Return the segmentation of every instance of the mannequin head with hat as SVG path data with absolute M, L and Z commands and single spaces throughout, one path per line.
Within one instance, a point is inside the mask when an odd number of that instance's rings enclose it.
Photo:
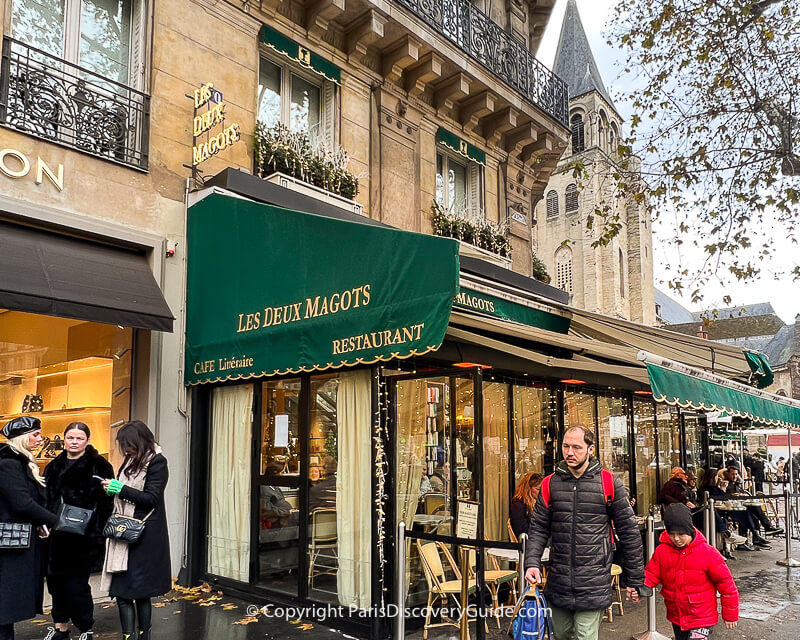
M 33 453 L 42 441 L 40 420 L 32 416 L 21 416 L 8 422 L 0 429 L 0 433 L 7 439 L 7 444 L 18 453 L 28 458 L 30 471 L 36 481 L 44 486 L 44 480 L 39 472 Z

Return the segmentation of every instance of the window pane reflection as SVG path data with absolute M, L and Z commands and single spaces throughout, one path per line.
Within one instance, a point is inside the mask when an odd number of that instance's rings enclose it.
M 449 206 L 456 209 L 464 209 L 466 206 L 467 192 L 467 169 L 465 165 L 459 163 L 452 158 L 448 158 L 448 184 Z
M 680 433 L 678 408 L 667 405 L 658 405 L 657 423 L 658 433 L 659 467 L 660 486 L 662 486 L 669 480 L 671 468 L 680 466 Z
M 506 524 L 509 512 L 508 461 L 509 452 L 508 433 L 508 385 L 500 383 L 483 383 L 483 424 L 484 540 L 506 540 L 508 536 Z
M 42 50 L 56 57 L 64 57 L 64 49 L 65 0 L 13 0 L 11 16 L 11 36 L 31 46 Z
M 263 123 L 269 127 L 275 126 L 280 121 L 281 115 L 281 69 L 276 65 L 263 58 L 260 59 L 258 98 L 258 121 Z
M 652 401 L 634 399 L 634 435 L 635 445 L 637 500 L 636 509 L 638 514 L 644 515 L 648 512 L 650 505 L 655 504 L 658 492 L 656 480 L 657 469 L 655 445 L 655 411 Z
M 592 392 L 584 392 L 578 389 L 565 391 L 564 398 L 564 426 L 565 430 L 572 426 L 582 425 L 594 430 L 596 426 L 595 419 L 595 394 Z
M 623 481 L 626 488 L 630 488 L 629 464 L 630 456 L 628 445 L 628 402 L 627 398 L 599 395 L 598 404 L 599 440 L 597 444 L 597 454 L 603 466 Z
M 80 55 L 80 65 L 102 76 L 123 84 L 128 82 L 128 69 L 130 38 L 131 8 L 131 0 L 83 0 L 81 10 Z
M 299 411 L 300 379 L 290 379 L 263 383 L 262 402 L 261 475 L 272 477 L 278 476 L 299 477 L 299 458 L 300 452 L 299 429 Z
M 312 134 L 318 134 L 320 115 L 320 88 L 293 74 L 292 75 L 290 125 L 291 131 L 298 131 L 305 130 Z
M 525 474 L 532 472 L 544 475 L 546 469 L 552 468 L 553 462 L 554 447 L 549 428 L 550 422 L 550 389 L 514 386 L 513 390 L 514 442 L 514 460 L 515 480 L 519 481 Z

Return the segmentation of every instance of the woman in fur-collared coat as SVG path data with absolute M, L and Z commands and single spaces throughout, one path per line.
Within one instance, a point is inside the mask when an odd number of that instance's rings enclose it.
M 113 467 L 89 444 L 90 430 L 84 422 L 74 422 L 68 425 L 64 433 L 65 450 L 49 463 L 44 472 L 46 483 L 47 509 L 57 513 L 62 503 L 95 511 L 84 535 L 57 531 L 51 534 L 47 570 L 47 585 L 53 600 L 52 615 L 56 627 L 52 640 L 61 640 L 69 637 L 69 620 L 81 631 L 80 640 L 89 640 L 93 622 L 93 600 L 89 580 L 90 574 L 101 571 L 105 554 L 105 539 L 101 532 L 112 511 L 112 500 L 105 492 L 100 482 L 94 476 L 106 479 L 113 478 Z
M 42 440 L 40 422 L 36 417 L 24 416 L 7 422 L 0 431 L 7 441 L 0 443 L 0 522 L 29 525 L 32 530 L 29 547 L 22 549 L 0 549 L 0 640 L 13 640 L 14 634 L 13 623 L 31 618 L 42 612 L 44 544 L 39 536 L 47 536 L 49 527 L 54 527 L 57 521 L 56 515 L 45 508 L 45 494 L 44 483 L 32 454 Z

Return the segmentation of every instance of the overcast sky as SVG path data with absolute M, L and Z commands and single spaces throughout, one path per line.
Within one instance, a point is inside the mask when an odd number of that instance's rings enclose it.
M 703 303 L 693 305 L 688 297 L 681 298 L 669 292 L 663 281 L 669 278 L 668 264 L 688 266 L 690 271 L 699 267 L 703 258 L 700 251 L 693 251 L 685 245 L 679 250 L 670 240 L 674 232 L 667 219 L 658 224 L 654 225 L 654 260 L 656 285 L 686 307 L 693 311 L 713 307 L 724 307 L 723 296 L 727 294 L 733 298 L 732 305 L 739 306 L 761 302 L 770 302 L 780 317 L 789 324 L 793 323 L 796 315 L 800 313 L 800 282 L 793 282 L 790 277 L 776 277 L 774 272 L 787 271 L 797 264 L 800 251 L 797 246 L 785 242 L 783 247 L 763 270 L 764 274 L 759 280 L 745 284 L 716 282 L 706 286 Z M 620 75 L 620 65 L 624 57 L 622 51 L 608 45 L 607 23 L 612 15 L 616 0 L 577 0 L 580 15 L 604 82 L 610 93 L 620 114 L 627 119 L 629 115 L 629 107 L 619 98 L 620 92 L 625 86 Z M 567 0 L 558 0 L 554 9 L 537 56 L 548 66 L 552 66 Z

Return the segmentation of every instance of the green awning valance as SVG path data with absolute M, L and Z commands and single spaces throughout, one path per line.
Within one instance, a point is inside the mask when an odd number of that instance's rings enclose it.
M 732 415 L 747 418 L 761 424 L 788 427 L 800 425 L 800 408 L 791 404 L 780 402 L 776 396 L 729 380 L 724 385 L 698 376 L 646 362 L 654 400 L 697 410 L 716 411 L 724 411 Z
M 440 127 L 437 134 L 437 141 L 457 153 L 473 161 L 485 166 L 486 164 L 486 156 L 485 152 L 457 136 Z
M 293 61 L 297 62 L 316 73 L 337 84 L 341 84 L 341 70 L 334 64 L 266 25 L 262 25 L 261 34 L 262 42 L 277 52 L 288 57 Z
M 220 194 L 210 194 L 189 208 L 185 383 L 189 384 L 326 369 L 420 355 L 438 348 L 442 343 L 458 287 L 458 243 L 453 240 L 293 211 Z
M 568 334 L 570 323 L 570 318 L 520 304 L 494 296 L 462 287 L 454 302 L 454 308 L 461 308 L 493 317 L 564 334 Z
M 774 373 L 765 355 L 758 353 L 749 352 L 745 351 L 744 354 L 749 365 L 758 388 L 761 389 L 768 387 L 774 382 Z

